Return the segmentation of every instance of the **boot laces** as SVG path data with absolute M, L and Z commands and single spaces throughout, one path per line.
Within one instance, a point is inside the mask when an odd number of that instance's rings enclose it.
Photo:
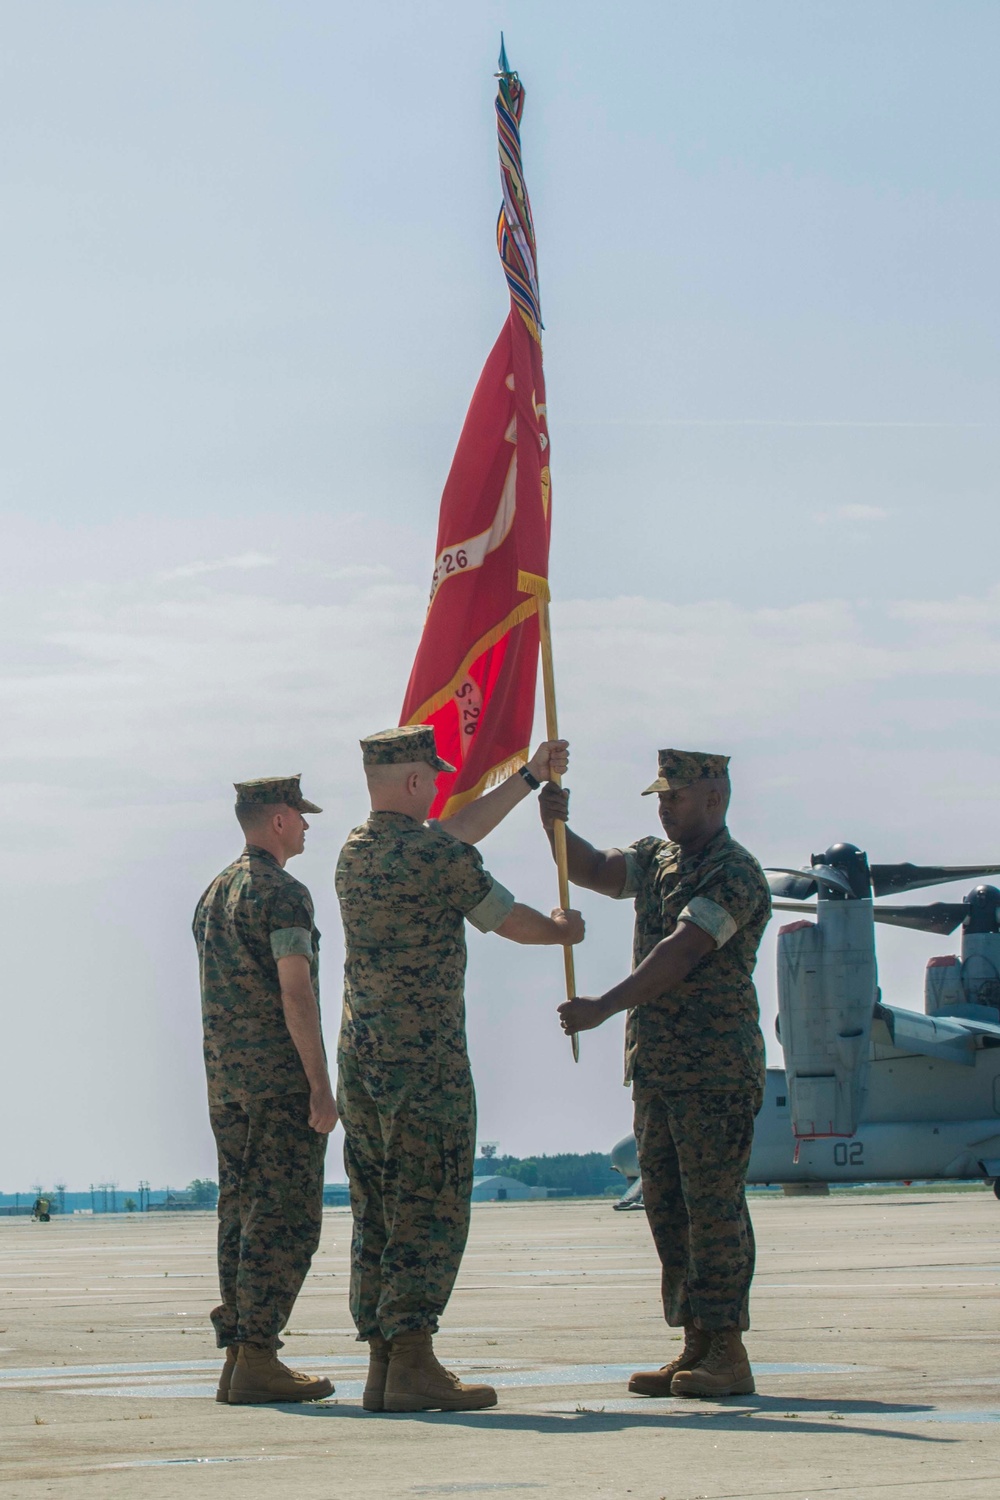
M 706 1365 L 717 1367 L 731 1363 L 729 1346 L 730 1334 L 728 1330 L 716 1330 L 711 1333 L 709 1349 L 704 1361 Z
M 432 1358 L 440 1377 L 456 1389 L 460 1389 L 461 1383 L 457 1375 L 444 1367 L 432 1353 Z
M 311 1383 L 313 1378 L 302 1372 L 290 1368 L 280 1360 L 276 1360 L 276 1365 L 279 1372 L 295 1382 L 304 1383 Z

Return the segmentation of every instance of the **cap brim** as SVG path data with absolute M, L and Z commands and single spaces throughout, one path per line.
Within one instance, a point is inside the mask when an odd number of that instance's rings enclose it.
M 642 797 L 663 791 L 669 790 L 667 783 L 661 779 L 657 779 L 641 793 Z
M 298 810 L 302 812 L 306 812 L 314 814 L 318 814 L 322 812 L 322 808 L 307 800 L 301 799 L 298 805 Z
M 452 774 L 456 773 L 456 768 L 446 761 L 436 755 L 430 763 L 436 771 Z

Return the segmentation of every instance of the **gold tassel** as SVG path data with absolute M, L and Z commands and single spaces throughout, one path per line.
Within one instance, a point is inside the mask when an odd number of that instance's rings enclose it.
M 526 571 L 518 570 L 517 591 L 521 593 L 526 593 L 549 602 L 550 598 L 548 579 Z
M 523 765 L 528 763 L 530 751 L 529 746 L 486 773 L 475 786 L 450 798 L 438 816 L 443 820 L 453 815 L 466 805 L 511 776 Z

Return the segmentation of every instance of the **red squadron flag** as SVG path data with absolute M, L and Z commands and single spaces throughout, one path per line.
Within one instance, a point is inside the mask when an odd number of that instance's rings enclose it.
M 498 224 L 498 247 L 510 293 L 510 312 L 476 386 L 443 492 L 429 607 L 403 705 L 400 724 L 433 724 L 439 754 L 457 768 L 454 774 L 441 774 L 432 816 L 448 816 L 529 759 L 539 647 L 538 605 L 546 598 L 551 515 L 549 457 L 534 228 L 521 165 L 520 122 L 526 94 L 502 51 L 496 107 L 503 201 Z

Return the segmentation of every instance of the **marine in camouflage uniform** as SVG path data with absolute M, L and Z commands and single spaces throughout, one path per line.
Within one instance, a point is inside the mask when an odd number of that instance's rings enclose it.
M 574 836 L 569 837 L 570 877 L 614 896 L 635 901 L 634 977 L 599 999 L 582 999 L 560 1006 L 568 1030 L 598 1023 L 628 1006 L 625 1082 L 633 1085 L 636 1135 L 645 1207 L 662 1267 L 662 1299 L 667 1323 L 687 1329 L 686 1357 L 661 1371 L 633 1376 L 632 1390 L 686 1393 L 672 1383 L 682 1368 L 692 1369 L 707 1352 L 713 1335 L 747 1329 L 755 1243 L 744 1191 L 755 1119 L 764 1095 L 764 1049 L 752 976 L 759 944 L 770 914 L 770 893 L 760 864 L 729 835 L 724 820 L 728 791 L 728 757 L 664 749 L 659 756 L 659 776 L 643 795 L 660 794 L 661 816 L 669 832 L 677 793 L 692 802 L 691 789 L 717 789 L 718 810 L 699 825 L 695 839 L 643 838 L 626 849 L 599 854 Z M 728 1384 L 753 1389 L 748 1366 Z
M 210 1117 L 219 1159 L 218 1256 L 221 1304 L 210 1313 L 220 1348 L 248 1347 L 274 1352 L 319 1242 L 322 1218 L 323 1173 L 327 1135 L 310 1124 L 310 1082 L 285 1017 L 278 961 L 293 954 L 305 957 L 318 1009 L 319 936 L 309 889 L 288 873 L 274 853 L 253 843 L 250 835 L 242 854 L 215 879 L 198 902 L 193 924 L 200 965 L 204 1050 Z M 320 812 L 301 796 L 298 776 L 237 784 L 237 814 L 245 824 L 270 811 Z
M 354 1220 L 350 1304 L 359 1339 L 372 1343 L 372 1372 L 364 1403 L 370 1408 L 402 1411 L 493 1404 L 491 1387 L 457 1387 L 454 1398 L 429 1364 L 427 1390 L 394 1385 L 386 1364 L 423 1340 L 426 1351 L 455 1284 L 469 1229 L 476 1125 L 475 1096 L 466 1043 L 464 988 L 467 920 L 482 933 L 498 931 L 518 942 L 566 942 L 565 928 L 523 906 L 485 870 L 478 851 L 442 824 L 423 822 L 434 791 L 433 771 L 453 769 L 436 754 L 432 727 L 418 726 L 386 731 L 361 742 L 372 794 L 380 768 L 423 771 L 426 799 L 415 796 L 412 812 L 378 809 L 346 839 L 335 874 L 345 939 L 344 1010 L 338 1050 L 338 1096 Z M 489 1393 L 473 1402 L 462 1395 L 471 1389 Z M 524 796 L 524 784 L 515 776 L 508 785 Z M 503 787 L 488 796 L 514 799 Z

